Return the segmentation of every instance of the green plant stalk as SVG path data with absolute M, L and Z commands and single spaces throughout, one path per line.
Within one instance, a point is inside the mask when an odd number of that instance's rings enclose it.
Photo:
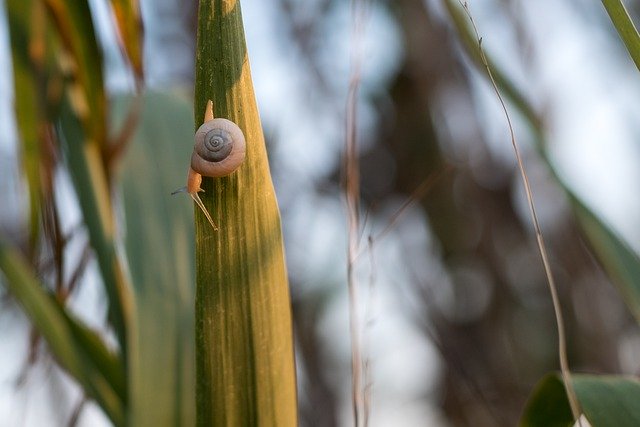
M 196 63 L 195 106 L 195 128 L 202 124 L 207 100 L 212 99 L 215 117 L 224 117 L 236 123 L 243 130 L 247 143 L 246 159 L 239 169 L 226 178 L 204 178 L 202 200 L 221 230 L 214 232 L 203 214 L 196 208 L 196 402 L 197 424 L 201 426 L 228 425 L 292 426 L 297 424 L 294 358 L 289 294 L 279 213 L 269 169 L 265 145 L 251 79 L 239 1 L 204 0 L 199 7 Z

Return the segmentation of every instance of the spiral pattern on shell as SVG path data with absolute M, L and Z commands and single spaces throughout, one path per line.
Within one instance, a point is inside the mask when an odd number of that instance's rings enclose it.
M 214 177 L 219 177 L 228 175 L 235 171 L 240 165 L 244 159 L 246 151 L 246 144 L 244 136 L 240 128 L 234 123 L 229 120 L 222 118 L 215 118 L 204 123 L 197 131 L 195 137 L 195 145 L 191 160 L 191 168 L 195 171 L 205 176 Z

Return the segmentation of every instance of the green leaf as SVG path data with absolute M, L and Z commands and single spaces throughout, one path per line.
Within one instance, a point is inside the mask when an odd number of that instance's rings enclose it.
M 185 101 L 167 94 L 147 93 L 142 101 L 142 112 L 139 125 L 122 164 L 121 185 L 126 233 L 125 240 L 126 251 L 135 291 L 136 319 L 130 343 L 130 379 L 131 405 L 129 424 L 133 426 L 195 426 L 194 274 L 193 213 L 188 197 L 170 195 L 171 191 L 183 185 L 186 178 L 186 170 L 193 144 L 192 109 Z M 119 99 L 116 106 L 117 116 L 123 116 L 131 100 Z
M 143 72 L 142 39 L 142 25 L 138 0 L 111 0 L 111 4 L 113 9 L 120 35 L 120 41 L 121 47 L 128 57 L 137 78 L 142 78 Z
M 639 70 L 640 70 L 640 35 L 623 4 L 621 0 L 602 0 L 602 3 L 625 46 L 629 54 Z
M 99 146 L 96 141 L 85 137 L 84 130 L 68 103 L 63 103 L 58 132 L 64 151 L 66 163 L 72 178 L 91 244 L 95 252 L 109 302 L 110 320 L 118 337 L 123 356 L 126 361 L 127 341 L 127 327 L 133 320 L 133 298 L 131 288 L 116 250 L 115 227 L 105 169 Z
M 69 93 L 70 102 L 75 114 L 82 122 L 87 138 L 96 142 L 102 151 L 106 146 L 106 99 L 104 89 L 102 66 L 102 53 L 98 46 L 89 6 L 87 0 L 43 0 L 56 26 L 57 31 L 67 51 L 67 55 L 61 55 L 64 71 L 72 78 L 72 83 Z
M 574 211 L 581 227 L 591 247 L 607 273 L 613 280 L 627 305 L 636 319 L 640 324 L 640 258 L 625 242 L 612 231 L 576 198 L 572 196 Z
M 0 266 L 6 277 L 6 284 L 12 295 L 21 305 L 34 326 L 47 342 L 52 353 L 63 368 L 79 382 L 89 396 L 95 399 L 115 425 L 120 426 L 124 425 L 125 415 L 124 402 L 126 397 L 118 383 L 124 379 L 124 367 L 115 356 L 108 351 L 99 337 L 68 315 L 52 296 L 46 293 L 21 255 L 0 239 Z
M 582 410 L 592 427 L 632 427 L 640 425 L 640 383 L 637 379 L 612 376 L 572 375 L 573 384 Z M 549 374 L 543 378 L 534 391 L 525 409 L 521 423 L 522 427 L 572 426 L 572 418 L 561 377 L 557 374 Z
M 200 1 L 196 58 L 195 109 L 195 129 L 202 124 L 207 100 L 213 100 L 214 116 L 226 118 L 236 123 L 244 133 L 247 143 L 246 159 L 237 171 L 223 178 L 204 178 L 202 200 L 221 230 L 214 232 L 202 212 L 196 211 L 196 405 L 198 425 L 268 425 L 287 426 L 296 425 L 296 396 L 290 303 L 279 213 L 270 174 L 265 145 L 253 88 L 246 48 L 239 1 Z
M 21 156 L 22 166 L 26 179 L 29 197 L 29 227 L 30 243 L 33 248 L 38 238 L 40 215 L 40 188 L 41 184 L 40 167 L 40 136 L 38 130 L 41 126 L 41 100 L 39 88 L 38 68 L 29 52 L 29 46 L 35 45 L 33 25 L 43 24 L 35 19 L 37 3 L 30 0 L 7 0 L 7 14 L 11 44 L 14 86 L 15 90 L 15 108 L 17 128 L 20 139 Z
M 98 335 L 72 316 L 56 301 L 55 302 L 59 308 L 79 349 L 76 353 L 82 357 L 84 362 L 92 364 L 97 369 L 119 398 L 120 404 L 124 406 L 127 401 L 127 390 L 124 365 L 115 354 L 109 351 L 102 340 Z
M 556 374 L 548 374 L 535 387 L 525 409 L 521 422 L 521 427 L 534 427 L 538 426 L 553 427 L 567 427 L 573 425 L 573 419 L 570 406 L 566 396 L 566 392 L 561 377 Z

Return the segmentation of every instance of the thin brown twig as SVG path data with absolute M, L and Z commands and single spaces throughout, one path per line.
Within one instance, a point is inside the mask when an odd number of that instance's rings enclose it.
M 507 108 L 487 61 L 482 45 L 482 40 L 466 1 L 459 0 L 470 21 L 477 40 L 481 60 L 486 70 L 495 93 L 500 103 L 508 124 L 511 141 L 525 190 L 529 209 L 535 232 L 538 247 L 542 260 L 553 303 L 558 332 L 558 352 L 562 377 L 573 416 L 580 427 L 582 426 L 580 418 L 581 410 L 572 382 L 568 362 L 564 322 L 557 291 L 541 229 L 534 204 L 533 195 L 522 157 L 516 139 L 511 119 Z
M 364 317 L 365 321 L 365 329 L 363 339 L 364 370 L 363 371 L 363 427 L 369 426 L 373 384 L 372 373 L 372 363 L 369 350 L 369 346 L 368 333 L 374 322 L 373 306 L 375 299 L 375 287 L 377 276 L 373 237 L 369 235 L 368 244 L 370 258 L 370 266 L 369 285 Z
M 78 422 L 83 409 L 84 409 L 85 405 L 87 402 L 87 397 L 83 395 L 80 400 L 75 406 L 67 424 L 67 427 L 74 427 L 78 425 Z
M 346 107 L 345 171 L 348 232 L 348 239 L 347 282 L 349 301 L 350 334 L 351 342 L 352 394 L 352 402 L 354 422 L 355 427 L 360 427 L 362 422 L 362 413 L 364 409 L 362 390 L 362 361 L 359 322 L 358 297 L 358 289 L 354 271 L 359 245 L 359 213 L 360 191 L 360 176 L 356 142 L 357 98 L 361 78 L 360 45 L 364 21 L 364 9 L 363 0 L 352 0 L 352 9 L 353 25 L 352 29 L 353 41 L 351 56 L 351 67 Z
M 361 407 L 361 368 L 358 317 L 358 295 L 354 272 L 355 263 L 358 251 L 359 231 L 359 168 L 355 144 L 356 137 L 355 124 L 358 78 L 354 76 L 350 85 L 347 104 L 347 117 L 346 124 L 347 130 L 346 153 L 346 197 L 348 221 L 348 251 L 347 282 L 349 293 L 352 369 L 352 392 L 354 425 L 358 427 Z
M 90 260 L 92 260 L 92 253 L 91 248 L 88 242 L 86 242 L 83 248 L 81 253 L 80 258 L 75 268 L 67 281 L 64 292 L 62 296 L 63 300 L 69 297 L 74 291 L 76 287 L 83 275 Z

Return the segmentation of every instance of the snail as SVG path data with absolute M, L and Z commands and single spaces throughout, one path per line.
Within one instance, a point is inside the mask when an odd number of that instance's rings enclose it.
M 213 118 L 213 102 L 209 100 L 206 107 L 204 122 L 196 132 L 194 148 L 188 173 L 187 185 L 171 193 L 172 195 L 182 192 L 188 193 L 203 212 L 214 230 L 218 229 L 197 193 L 205 191 L 201 188 L 202 176 L 215 177 L 227 176 L 237 170 L 245 158 L 246 144 L 244 136 L 241 130 L 235 123 L 223 118 Z

